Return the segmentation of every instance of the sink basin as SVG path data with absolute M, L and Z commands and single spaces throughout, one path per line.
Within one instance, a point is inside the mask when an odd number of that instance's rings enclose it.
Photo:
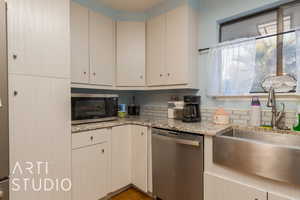
M 213 138 L 213 161 L 217 164 L 223 165 L 232 168 L 245 172 L 271 179 L 296 185 L 300 185 L 300 136 L 285 134 L 281 134 L 273 132 L 267 132 L 234 128 L 226 132 L 218 135 Z

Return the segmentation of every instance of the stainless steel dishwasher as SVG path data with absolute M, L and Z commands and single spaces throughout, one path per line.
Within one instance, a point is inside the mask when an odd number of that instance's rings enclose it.
M 152 128 L 152 154 L 153 176 L 153 194 L 156 199 L 167 200 L 203 200 L 203 187 L 204 153 L 203 136 L 190 134 L 182 132 L 178 132 L 162 129 Z

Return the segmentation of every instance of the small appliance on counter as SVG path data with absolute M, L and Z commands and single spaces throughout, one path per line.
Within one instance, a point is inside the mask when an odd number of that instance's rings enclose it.
M 199 96 L 184 96 L 184 101 L 183 118 L 182 122 L 200 122 L 201 120 L 200 105 L 200 101 L 201 97 Z
M 135 102 L 135 97 L 133 96 L 132 100 L 132 104 L 128 105 L 128 115 L 133 116 L 139 116 L 140 114 L 140 105 L 137 105 Z
M 118 95 L 108 94 L 85 94 L 73 93 L 72 96 L 71 100 L 72 108 L 72 125 L 79 124 L 105 121 L 116 120 L 118 116 Z
M 169 119 L 173 119 L 182 120 L 183 118 L 183 114 L 184 102 L 182 101 L 169 101 L 168 104 L 168 117 Z

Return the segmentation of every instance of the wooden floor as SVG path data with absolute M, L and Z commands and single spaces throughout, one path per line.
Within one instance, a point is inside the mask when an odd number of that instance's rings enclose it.
M 112 198 L 111 200 L 151 200 L 153 199 L 140 192 L 132 188 L 129 189 Z

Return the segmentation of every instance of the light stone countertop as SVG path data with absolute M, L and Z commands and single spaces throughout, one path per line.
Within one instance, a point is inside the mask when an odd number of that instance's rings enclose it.
M 135 117 L 131 117 L 129 118 L 120 119 L 113 121 L 103 122 L 86 124 L 76 125 L 72 125 L 72 133 L 75 133 L 88 131 L 117 126 L 126 125 L 139 125 L 157 128 L 167 129 L 175 131 L 180 131 L 203 135 L 214 136 L 217 134 L 219 134 L 231 129 L 232 125 L 216 125 L 212 123 L 208 122 L 189 123 L 185 123 L 179 120 L 168 119 L 164 118 L 157 118 Z
M 125 125 L 138 125 L 150 127 L 157 128 L 167 129 L 175 131 L 180 131 L 197 134 L 205 135 L 210 136 L 214 136 L 218 134 L 221 134 L 233 128 L 237 128 L 241 129 L 252 130 L 263 133 L 267 132 L 277 134 L 284 134 L 300 136 L 300 132 L 281 130 L 277 130 L 275 131 L 268 129 L 256 127 L 243 126 L 233 125 L 232 124 L 228 125 L 217 125 L 210 122 L 186 123 L 179 120 L 168 119 L 164 118 L 144 117 L 131 117 L 129 118 L 121 118 L 117 120 L 113 121 L 94 123 L 85 124 L 77 125 L 72 125 L 72 133 L 75 133 L 95 130 L 99 129 Z

